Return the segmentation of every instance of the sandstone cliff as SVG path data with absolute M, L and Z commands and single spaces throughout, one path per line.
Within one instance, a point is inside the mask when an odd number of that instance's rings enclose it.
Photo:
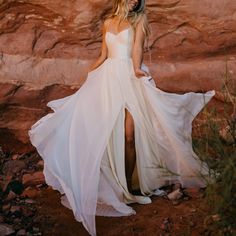
M 112 1 L 106 0 L 36 0 L 0 0 L 0 140 L 0 144 L 7 148 L 13 147 L 17 150 L 23 150 L 29 147 L 27 131 L 34 122 L 49 111 L 46 107 L 46 103 L 50 100 L 66 96 L 72 93 L 81 86 L 86 78 L 87 68 L 100 53 L 101 37 L 101 24 L 111 8 Z M 236 58 L 236 2 L 229 0 L 158 0 L 147 0 L 147 12 L 152 34 L 149 40 L 150 51 L 145 53 L 145 62 L 150 68 L 158 87 L 164 90 L 173 92 L 202 91 L 213 89 L 220 91 L 224 82 L 227 61 L 228 84 L 232 94 L 235 90 Z

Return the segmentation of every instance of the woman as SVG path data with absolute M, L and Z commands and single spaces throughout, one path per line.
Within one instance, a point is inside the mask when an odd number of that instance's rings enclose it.
M 191 124 L 193 119 L 203 107 L 214 95 L 214 90 L 204 94 L 191 92 L 182 95 L 166 93 L 158 89 L 150 76 L 147 68 L 142 62 L 143 45 L 148 32 L 144 0 L 115 0 L 113 14 L 104 23 L 101 55 L 91 68 L 86 81 L 78 91 L 71 95 L 64 98 L 50 101 L 47 105 L 55 111 L 45 116 L 35 123 L 29 132 L 30 140 L 44 160 L 44 173 L 47 184 L 64 194 L 61 199 L 63 205 L 73 210 L 76 220 L 81 221 L 91 235 L 96 235 L 95 222 L 95 215 L 112 216 L 122 216 L 135 214 L 134 210 L 126 204 L 134 202 L 145 204 L 152 202 L 149 196 L 161 194 L 159 187 L 178 182 L 184 187 L 195 186 L 204 187 L 209 174 L 206 164 L 201 162 L 193 151 L 191 140 Z M 143 196 L 132 195 L 132 187 L 135 181 Z

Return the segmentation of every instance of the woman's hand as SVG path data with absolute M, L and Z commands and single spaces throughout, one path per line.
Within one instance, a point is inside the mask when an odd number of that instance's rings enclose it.
M 142 70 L 143 69 L 138 68 L 140 69 L 135 69 L 135 76 L 138 78 L 140 78 L 144 76 L 149 76 L 149 72 L 148 74 L 147 72 Z

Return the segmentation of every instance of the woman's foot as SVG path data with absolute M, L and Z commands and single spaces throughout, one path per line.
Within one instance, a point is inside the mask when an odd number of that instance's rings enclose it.
M 137 203 L 142 204 L 150 204 L 152 201 L 150 197 L 146 196 L 142 196 L 134 195 L 135 199 L 137 202 Z
M 146 204 L 150 204 L 152 201 L 150 197 L 146 196 L 132 195 L 132 199 L 131 200 L 127 200 L 126 203 L 128 204 L 133 203 Z

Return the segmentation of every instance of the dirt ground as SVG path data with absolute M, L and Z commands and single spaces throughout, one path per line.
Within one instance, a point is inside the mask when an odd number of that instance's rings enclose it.
M 75 220 L 72 210 L 65 207 L 61 204 L 61 194 L 46 184 L 43 175 L 43 162 L 38 153 L 35 152 L 22 155 L 5 155 L 2 160 L 3 172 L 0 176 L 0 187 L 1 192 L 0 201 L 0 235 L 2 230 L 7 228 L 12 233 L 6 235 L 15 236 L 84 236 L 89 235 L 81 223 Z M 130 204 L 136 212 L 136 215 L 124 217 L 96 217 L 96 227 L 98 236 L 136 236 L 140 235 L 157 236 L 178 236 L 217 235 L 209 233 L 209 224 L 208 220 L 210 216 L 209 205 L 204 197 L 205 191 L 204 189 L 191 188 L 193 189 L 183 189 L 183 194 L 180 199 L 169 200 L 166 195 L 162 197 L 154 196 L 151 197 L 153 203 L 145 205 L 135 204 Z M 168 186 L 165 191 L 173 193 L 176 186 Z
M 179 202 L 175 205 L 169 200 L 163 197 L 152 197 L 152 203 L 147 205 L 131 204 L 131 206 L 136 210 L 136 215 L 124 217 L 96 217 L 97 236 L 120 235 L 149 235 L 168 236 L 166 235 L 182 236 L 189 235 L 193 236 L 201 235 L 205 235 L 205 231 L 204 220 L 207 215 L 206 206 L 202 197 L 202 193 L 197 193 L 193 193 L 191 198 Z M 76 221 L 71 210 L 64 207 L 60 202 L 60 193 L 48 187 L 41 191 L 41 194 L 35 199 L 37 203 L 36 207 L 38 211 L 37 222 L 39 228 L 43 235 L 48 236 L 85 236 L 89 235 L 81 223 Z

